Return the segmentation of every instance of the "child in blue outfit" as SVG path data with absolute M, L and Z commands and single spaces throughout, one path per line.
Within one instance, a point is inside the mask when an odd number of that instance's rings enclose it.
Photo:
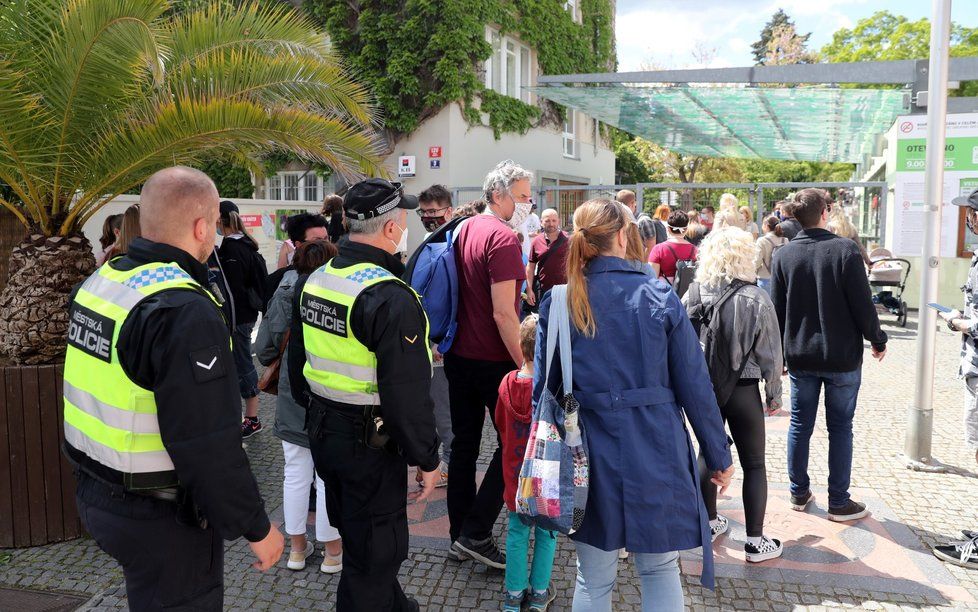
M 509 511 L 509 520 L 506 541 L 505 600 L 503 608 L 504 612 L 519 612 L 524 602 L 530 612 L 545 612 L 556 596 L 550 581 L 556 546 L 556 533 L 538 528 L 533 529 L 522 523 L 515 511 L 515 502 L 519 476 L 528 439 L 532 418 L 532 389 L 537 319 L 537 315 L 529 315 L 520 325 L 520 340 L 524 363 L 523 369 L 509 373 L 501 382 L 495 413 L 495 419 L 501 440 L 503 473 L 505 487 L 504 500 Z M 535 531 L 535 542 L 531 568 L 528 576 L 527 568 L 531 530 Z

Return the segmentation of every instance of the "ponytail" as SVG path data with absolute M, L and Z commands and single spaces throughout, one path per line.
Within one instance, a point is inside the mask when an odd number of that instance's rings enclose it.
M 568 306 L 571 322 L 584 336 L 593 337 L 596 332 L 596 325 L 592 308 L 589 300 L 585 270 L 588 263 L 596 257 L 609 250 L 616 235 L 626 223 L 626 216 L 618 203 L 603 199 L 597 199 L 586 202 L 575 211 L 573 219 L 574 232 L 570 239 L 567 262 L 568 294 Z M 632 237 L 628 241 L 632 246 Z
M 241 233 L 245 241 L 249 242 L 256 250 L 258 247 L 257 241 L 252 237 L 245 227 L 239 213 L 231 210 L 226 218 L 222 217 L 222 223 L 232 230 L 232 233 Z

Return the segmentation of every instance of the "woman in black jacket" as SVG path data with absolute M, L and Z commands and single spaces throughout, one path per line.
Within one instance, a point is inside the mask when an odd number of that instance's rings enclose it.
M 242 423 L 242 435 L 246 438 L 263 429 L 258 414 L 258 375 L 252 359 L 251 337 L 258 314 L 263 306 L 263 294 L 267 270 L 258 251 L 258 244 L 245 229 L 237 207 L 233 202 L 225 200 L 220 203 L 220 217 L 218 221 L 218 232 L 224 237 L 218 252 L 224 275 L 232 297 L 236 324 L 232 333 L 234 358 L 239 380 L 239 391 L 245 402 L 245 416 Z

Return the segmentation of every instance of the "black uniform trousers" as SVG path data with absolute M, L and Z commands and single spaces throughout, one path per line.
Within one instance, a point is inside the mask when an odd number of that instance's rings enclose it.
M 212 528 L 204 529 L 177 524 L 175 503 L 119 491 L 84 474 L 79 474 L 76 498 L 82 523 L 101 549 L 116 559 L 123 566 L 129 608 L 135 612 L 166 610 L 223 610 L 223 541 Z
M 407 465 L 405 459 L 388 451 L 369 448 L 358 439 L 360 417 L 329 410 L 324 418 L 321 437 L 309 441 L 317 473 L 324 480 L 326 492 L 326 506 L 332 525 L 338 529 L 343 541 L 343 567 L 337 593 L 337 612 L 365 612 L 412 611 L 417 609 L 406 597 L 398 582 L 397 576 L 401 563 L 407 559 L 409 540 L 406 510 L 407 482 Z

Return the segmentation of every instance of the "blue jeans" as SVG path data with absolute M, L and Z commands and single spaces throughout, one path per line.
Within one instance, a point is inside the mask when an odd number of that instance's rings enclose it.
M 616 581 L 618 566 L 618 550 L 605 551 L 581 542 L 575 542 L 577 554 L 577 576 L 572 608 L 572 612 L 612 612 L 611 595 Z M 631 555 L 641 582 L 642 612 L 683 612 L 684 600 L 678 562 L 678 551 L 663 553 L 635 553 Z
M 788 436 L 788 467 L 791 494 L 802 495 L 809 491 L 810 481 L 808 473 L 809 443 L 815 424 L 821 388 L 825 386 L 825 417 L 829 440 L 829 466 L 828 487 L 830 508 L 838 508 L 848 504 L 853 447 L 852 424 L 861 382 L 861 368 L 848 372 L 829 372 L 793 371 L 789 373 L 791 388 L 791 415 Z
M 506 554 L 505 587 L 508 592 L 519 593 L 528 587 L 538 592 L 546 591 L 549 587 L 556 547 L 556 533 L 539 528 L 532 528 L 522 523 L 515 512 L 510 512 L 506 540 Z M 527 575 L 527 563 L 529 555 L 529 544 L 531 528 L 536 533 L 530 573 Z
M 258 377 L 252 356 L 252 349 L 251 336 L 254 326 L 254 322 L 239 325 L 235 328 L 232 338 L 232 353 L 238 377 L 240 395 L 242 399 L 248 399 L 257 396 L 259 392 L 257 385 Z

